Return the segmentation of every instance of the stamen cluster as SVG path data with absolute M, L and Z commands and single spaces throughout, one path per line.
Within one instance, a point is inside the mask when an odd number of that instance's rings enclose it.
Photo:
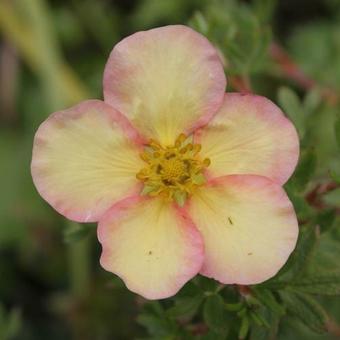
M 135 176 L 144 183 L 142 194 L 151 196 L 162 195 L 169 199 L 174 201 L 183 206 L 188 196 L 193 192 L 196 187 L 205 183 L 204 169 L 210 165 L 210 160 L 207 158 L 202 161 L 199 157 L 199 153 L 202 145 L 190 143 L 190 140 L 182 133 L 176 140 L 174 145 L 164 147 L 152 139 L 140 157 L 148 164 Z

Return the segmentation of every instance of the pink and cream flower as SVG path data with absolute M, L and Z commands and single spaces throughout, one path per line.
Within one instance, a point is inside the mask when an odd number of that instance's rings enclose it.
M 114 47 L 104 71 L 104 101 L 89 100 L 67 110 L 54 113 L 40 126 L 35 136 L 31 169 L 34 182 L 41 196 L 60 213 L 71 220 L 82 222 L 99 222 L 98 236 L 103 248 L 100 262 L 105 269 L 121 277 L 129 289 L 149 299 L 158 299 L 172 296 L 189 280 L 198 273 L 215 279 L 225 284 L 257 284 L 274 276 L 287 260 L 295 246 L 298 234 L 298 225 L 292 204 L 281 187 L 291 175 L 298 161 L 299 145 L 296 130 L 276 105 L 266 98 L 250 94 L 225 93 L 226 81 L 223 68 L 217 52 L 205 37 L 185 26 L 174 25 L 136 33 L 124 39 Z

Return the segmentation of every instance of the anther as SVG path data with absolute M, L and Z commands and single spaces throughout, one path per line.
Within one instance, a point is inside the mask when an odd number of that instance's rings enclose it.
M 144 183 L 144 188 L 141 194 L 152 196 L 160 195 L 168 199 L 176 202 L 180 205 L 184 204 L 186 199 L 192 194 L 196 187 L 205 183 L 205 177 L 203 173 L 203 169 L 210 165 L 210 159 L 207 158 L 203 160 L 196 156 L 201 149 L 201 145 L 186 142 L 188 137 L 184 134 L 180 134 L 173 145 L 163 146 L 154 140 L 150 140 L 145 152 L 141 153 L 141 158 L 148 164 L 135 176 Z
M 209 158 L 205 158 L 203 161 L 204 166 L 208 167 L 211 163 L 210 159 Z
M 154 139 L 150 139 L 149 144 L 150 147 L 156 151 L 161 149 L 161 145 L 156 141 Z
M 140 154 L 140 157 L 143 161 L 148 162 L 150 161 L 150 155 L 148 153 L 144 152 Z
M 199 144 L 195 144 L 193 145 L 193 149 L 194 155 L 195 155 L 201 151 L 201 145 Z
M 177 147 L 177 142 L 181 144 L 187 139 L 186 135 L 182 133 L 181 133 L 176 140 L 175 146 L 176 145 Z

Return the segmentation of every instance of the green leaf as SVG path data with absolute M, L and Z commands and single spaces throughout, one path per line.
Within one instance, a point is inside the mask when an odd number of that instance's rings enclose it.
M 299 192 L 296 191 L 294 187 L 293 181 L 290 181 L 285 187 L 286 190 L 288 195 L 294 206 L 295 210 L 297 214 L 298 220 L 303 221 L 307 220 L 309 219 L 312 212 L 312 209 L 306 200 L 303 193 Z
M 270 328 L 270 326 L 268 322 L 257 310 L 252 310 L 254 311 L 249 311 L 249 314 L 252 320 L 259 326 L 263 326 L 267 328 Z
M 254 9 L 261 22 L 266 23 L 268 23 L 272 19 L 277 3 L 278 0 L 254 0 Z
M 244 309 L 244 304 L 243 302 L 240 302 L 236 303 L 226 303 L 225 306 L 226 310 L 236 312 L 240 311 L 243 307 Z
M 314 226 L 307 226 L 301 230 L 299 235 L 298 244 L 293 257 L 291 258 L 294 262 L 294 267 L 293 271 L 295 276 L 300 276 L 304 274 L 308 269 L 311 260 L 319 240 L 320 235 L 319 226 L 312 227 Z
M 317 88 L 313 88 L 315 89 L 310 90 L 304 98 L 303 104 L 304 110 L 306 115 L 310 115 L 312 113 L 317 109 L 320 104 L 322 100 L 322 97 L 319 89 Z
M 191 20 L 191 24 L 192 26 L 197 28 L 198 31 L 205 35 L 207 34 L 209 29 L 209 25 L 206 19 L 203 14 L 199 11 L 196 11 L 194 14 L 193 18 Z
M 214 280 L 210 278 L 198 275 L 196 278 L 198 285 L 205 293 L 215 293 L 219 286 L 217 282 Z
M 175 304 L 174 306 L 168 309 L 166 313 L 169 317 L 173 317 L 175 318 L 195 314 L 202 302 L 203 302 L 204 296 L 203 294 L 196 294 L 198 295 L 191 296 L 187 296 L 179 298 L 176 299 Z
M 340 118 L 339 116 L 336 120 L 335 125 L 335 134 L 338 147 L 340 150 Z
M 302 191 L 305 190 L 310 180 L 314 174 L 316 170 L 317 160 L 315 151 L 313 149 L 309 149 L 301 153 L 300 160 L 296 169 L 293 177 L 290 184 L 298 191 Z
M 308 271 L 310 264 L 312 258 L 319 240 L 320 235 L 319 226 L 311 226 L 309 225 L 305 227 L 300 229 L 297 245 L 295 250 L 288 260 L 284 267 L 283 267 L 275 277 L 260 285 L 263 287 L 272 289 L 277 290 L 281 289 L 288 285 L 287 276 L 294 278 L 298 276 L 301 276 Z
M 239 339 L 245 339 L 249 331 L 249 320 L 248 315 L 245 315 L 241 320 L 241 326 L 239 332 Z
M 340 188 L 338 188 L 329 192 L 323 196 L 323 201 L 328 204 L 334 206 L 339 207 L 340 205 Z
M 7 313 L 6 312 L 3 306 L 0 303 L 0 339 L 5 340 L 10 340 L 15 338 L 18 334 L 22 326 L 22 318 L 21 311 L 18 309 L 14 308 Z
M 311 276 L 304 277 L 298 280 L 289 283 L 289 287 L 300 292 L 319 295 L 340 295 L 340 272 L 338 271 L 336 272 L 330 272 L 319 274 L 314 274 Z
M 146 313 L 139 315 L 137 318 L 137 322 L 141 325 L 145 327 L 151 335 L 157 336 L 157 338 L 158 338 L 172 334 L 173 332 L 174 325 L 165 318 L 161 316 L 151 314 L 147 314 Z
M 294 91 L 287 87 L 281 87 L 278 92 L 278 100 L 279 104 L 287 115 L 292 121 L 298 131 L 301 140 L 304 136 L 305 132 L 305 120 L 304 111 L 299 98 Z
M 331 230 L 334 224 L 335 219 L 336 215 L 336 210 L 334 209 L 326 209 L 317 214 L 315 221 L 315 224 L 320 226 L 320 229 L 321 233 L 327 232 Z
M 226 320 L 224 316 L 225 313 L 224 302 L 221 296 L 214 294 L 215 295 L 208 296 L 206 301 L 204 305 L 203 313 L 203 317 L 205 322 L 210 329 L 217 331 L 221 331 L 226 329 Z
M 7 338 L 4 339 L 12 339 L 19 333 L 20 329 L 22 326 L 22 316 L 20 310 L 16 309 L 12 309 L 8 317 L 7 329 L 6 336 L 7 334 Z
M 70 243 L 77 242 L 87 237 L 94 228 L 92 224 L 81 225 L 76 223 L 71 223 L 73 224 L 68 225 L 63 234 L 65 244 L 66 243 Z
M 250 75 L 265 67 L 268 56 L 267 51 L 271 38 L 271 31 L 269 26 L 261 23 L 259 17 L 252 7 L 246 4 L 240 5 L 233 1 L 210 1 L 200 15 L 196 14 L 190 22 L 190 24 L 193 28 L 206 35 L 219 49 L 224 54 L 226 67 L 231 74 L 244 75 Z
M 329 172 L 331 179 L 335 181 L 338 184 L 340 184 L 340 171 L 339 167 L 331 166 Z
M 285 310 L 283 306 L 278 302 L 275 296 L 269 289 L 261 288 L 254 287 L 253 289 L 252 287 L 252 292 L 254 293 L 258 300 L 262 301 L 261 302 L 275 313 L 281 316 L 285 314 Z
M 316 300 L 309 296 L 304 294 L 296 294 L 280 293 L 281 296 L 285 304 L 290 315 L 297 318 L 306 326 L 315 332 L 320 333 L 326 332 L 326 326 L 328 318 L 326 313 L 322 307 Z

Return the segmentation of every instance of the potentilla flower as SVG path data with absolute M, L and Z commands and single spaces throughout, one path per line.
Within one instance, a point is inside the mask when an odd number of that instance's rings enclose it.
M 298 234 L 298 225 L 292 204 L 281 187 L 291 175 L 298 161 L 299 145 L 296 130 L 276 105 L 266 98 L 250 94 L 225 93 L 226 81 L 223 68 L 217 52 L 207 39 L 188 27 L 177 25 L 163 27 L 136 33 L 124 39 L 114 47 L 104 71 L 104 101 L 89 100 L 67 110 L 54 113 L 39 127 L 34 140 L 32 167 L 33 180 L 41 196 L 60 213 L 72 220 L 83 222 L 99 222 L 98 236 L 103 248 L 100 262 L 105 269 L 121 277 L 129 289 L 149 299 L 157 299 L 172 296 L 189 280 L 198 273 L 215 279 L 225 284 L 254 284 L 262 282 L 275 275 L 284 264 L 295 247 Z

